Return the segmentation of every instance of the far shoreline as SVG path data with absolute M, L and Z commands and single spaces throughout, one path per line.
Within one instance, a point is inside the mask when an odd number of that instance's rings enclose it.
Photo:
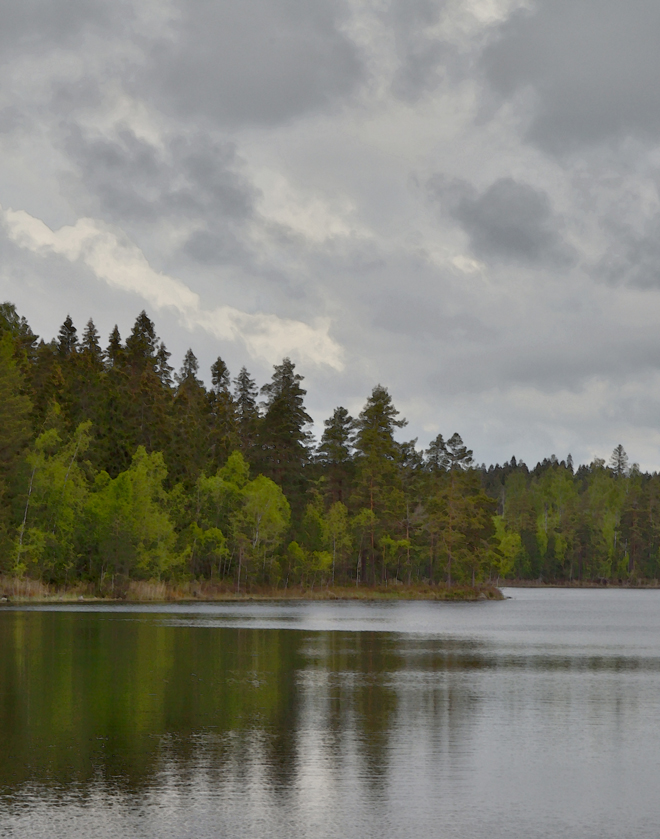
M 586 581 L 575 580 L 571 581 L 518 580 L 498 580 L 497 588 L 525 588 L 542 589 L 546 588 L 561 589 L 579 589 L 602 590 L 612 589 L 617 590 L 642 590 L 646 589 L 653 590 L 660 589 L 660 580 L 636 581 L 596 581 L 592 580 Z

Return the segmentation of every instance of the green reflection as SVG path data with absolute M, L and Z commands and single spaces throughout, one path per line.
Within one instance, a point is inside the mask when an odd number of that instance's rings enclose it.
M 402 702 L 407 726 L 414 717 L 442 740 L 476 710 L 476 703 L 463 688 L 441 678 L 455 667 L 485 666 L 478 649 L 422 648 L 387 633 L 303 632 L 278 629 L 241 629 L 200 625 L 169 625 L 167 616 L 74 612 L 6 611 L 0 615 L 0 791 L 10 796 L 27 785 L 47 785 L 55 792 L 77 786 L 83 795 L 95 785 L 137 793 L 158 784 L 163 772 L 174 767 L 180 783 L 197 771 L 219 781 L 223 772 L 242 778 L 256 762 L 272 789 L 285 794 L 299 771 L 301 744 L 310 728 L 323 732 L 323 748 L 338 774 L 349 742 L 363 766 L 362 775 L 374 790 L 387 778 L 392 735 L 399 728 Z M 419 675 L 436 674 L 430 682 Z

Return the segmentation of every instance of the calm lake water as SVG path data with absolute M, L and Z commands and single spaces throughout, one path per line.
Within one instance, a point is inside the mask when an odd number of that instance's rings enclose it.
M 660 591 L 507 590 L 511 600 L 470 604 L 414 603 L 371 604 L 325 603 L 270 605 L 81 606 L 0 609 L 0 837 L 154 837 L 324 839 L 457 838 L 658 837 L 660 826 Z

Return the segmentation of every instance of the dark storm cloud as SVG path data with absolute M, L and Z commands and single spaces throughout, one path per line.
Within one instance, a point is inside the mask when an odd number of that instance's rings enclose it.
M 191 0 L 178 6 L 179 16 L 172 24 L 171 37 L 163 39 L 153 46 L 144 82 L 147 91 L 156 90 L 161 105 L 183 117 L 200 116 L 221 124 L 270 124 L 279 122 L 325 105 L 353 90 L 362 77 L 363 71 L 357 48 L 341 30 L 344 3 L 333 0 L 246 0 L 231 3 Z
M 660 87 L 657 82 L 660 72 L 660 4 L 654 0 L 537 0 L 531 10 L 519 10 L 503 23 L 496 38 L 483 54 L 483 65 L 492 86 L 504 97 L 510 97 L 525 89 L 533 90 L 535 106 L 527 137 L 548 151 L 562 152 L 577 146 L 635 133 L 656 137 L 660 131 Z
M 477 257 L 486 260 L 494 258 L 555 266 L 568 264 L 572 258 L 571 248 L 562 240 L 562 222 L 554 213 L 547 193 L 508 177 L 498 179 L 481 194 L 473 186 L 462 180 L 448 180 L 442 176 L 433 176 L 428 185 L 430 194 L 450 216 L 459 222 L 469 237 L 472 250 Z
M 120 0 L 105 2 L 99 0 L 22 0 L 0 0 L 0 62 L 18 53 L 56 46 L 70 46 L 76 43 L 83 31 L 89 27 L 104 30 L 120 30 L 129 24 L 133 17 L 130 5 Z
M 392 81 L 392 90 L 395 96 L 410 102 L 416 101 L 425 93 L 435 89 L 443 76 L 444 67 L 451 54 L 448 44 L 438 39 L 436 35 L 428 33 L 429 28 L 437 24 L 445 4 L 444 0 L 398 0 L 391 6 L 389 24 L 395 33 L 396 47 L 400 63 Z

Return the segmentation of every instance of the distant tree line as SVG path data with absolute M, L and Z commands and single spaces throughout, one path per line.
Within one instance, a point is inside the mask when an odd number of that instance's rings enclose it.
M 197 358 L 189 349 L 178 372 L 169 364 L 170 354 L 143 311 L 124 342 L 115 326 L 104 348 L 92 319 L 80 335 L 68 316 L 53 341 L 40 340 L 10 302 L 0 305 L 0 572 L 62 583 L 83 579 L 100 584 L 118 579 L 216 579 L 243 591 L 256 586 L 393 585 L 404 583 L 474 583 L 488 579 L 636 581 L 660 578 L 660 477 L 630 465 L 622 445 L 616 448 L 609 463 L 599 460 L 575 469 L 571 459 L 548 458 L 531 469 L 514 458 L 502 466 L 477 466 L 459 434 L 435 437 L 422 452 L 415 440 L 399 443 L 394 435 L 405 426 L 385 386 L 376 385 L 357 418 L 339 406 L 325 422 L 320 442 L 313 441 L 301 377 L 288 357 L 274 367 L 271 381 L 259 388 L 244 367 L 233 379 L 221 357 L 212 364 L 210 390 L 200 380 Z

